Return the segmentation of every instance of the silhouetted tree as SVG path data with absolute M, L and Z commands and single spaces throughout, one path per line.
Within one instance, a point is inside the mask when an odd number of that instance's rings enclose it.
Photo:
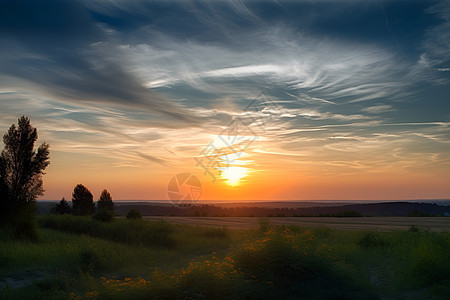
M 56 204 L 55 211 L 56 213 L 61 214 L 66 214 L 66 213 L 70 214 L 72 210 L 68 203 L 65 199 L 64 196 L 59 203 L 60 204 Z
M 74 189 L 72 196 L 72 212 L 74 215 L 81 216 L 90 215 L 95 212 L 95 205 L 93 201 L 93 196 L 91 192 L 82 184 L 78 184 Z
M 105 189 L 104 189 L 101 194 L 97 204 L 98 210 L 106 209 L 112 211 L 114 210 L 114 204 L 112 200 L 112 198 L 109 192 Z
M 11 208 L 12 204 L 11 201 L 9 197 L 9 191 L 8 186 L 6 182 L 6 165 L 2 156 L 0 154 L 0 204 L 1 208 L 0 213 L 0 222 L 7 220 L 5 219 L 10 213 Z
M 36 209 L 35 200 L 44 193 L 42 177 L 45 169 L 49 164 L 49 144 L 43 143 L 35 152 L 34 144 L 38 138 L 37 129 L 31 126 L 29 117 L 22 116 L 18 121 L 18 127 L 13 123 L 3 138 L 5 146 L 0 157 L 0 223 L 13 225 L 16 229 L 16 234 L 31 235 L 33 230 L 32 220 Z

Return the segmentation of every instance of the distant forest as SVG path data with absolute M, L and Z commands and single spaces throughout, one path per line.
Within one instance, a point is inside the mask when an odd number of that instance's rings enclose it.
M 233 207 L 228 204 L 225 208 L 219 205 L 209 205 L 205 204 L 182 207 L 151 203 L 136 202 L 132 203 L 116 202 L 115 207 L 115 211 L 118 215 L 125 216 L 131 209 L 135 209 L 145 216 L 183 216 L 206 217 L 291 217 L 314 216 L 347 217 L 372 216 L 411 216 L 415 217 L 428 216 L 450 216 L 450 206 L 446 206 L 429 203 L 395 202 L 374 203 L 366 204 L 355 204 L 331 206 L 300 207 L 292 208 L 284 207 L 278 208 L 268 207 L 246 206 Z M 48 202 L 39 202 L 39 214 L 47 214 L 54 203 Z

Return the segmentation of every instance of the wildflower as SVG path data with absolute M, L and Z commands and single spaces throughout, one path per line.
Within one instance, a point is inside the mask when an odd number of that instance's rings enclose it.
M 85 295 L 86 298 L 93 298 L 99 295 L 100 294 L 96 291 L 90 291 L 89 293 L 88 291 Z

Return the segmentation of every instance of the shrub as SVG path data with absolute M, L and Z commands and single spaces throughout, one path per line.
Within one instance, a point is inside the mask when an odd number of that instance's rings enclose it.
M 92 273 L 101 268 L 102 266 L 101 258 L 94 249 L 85 248 L 87 249 L 82 249 L 80 252 L 80 271 L 88 273 Z
M 134 209 L 130 209 L 126 216 L 127 219 L 142 219 L 142 215 L 141 214 L 138 210 Z
M 103 208 L 104 209 L 101 209 L 96 213 L 93 215 L 93 219 L 103 222 L 109 222 L 113 221 L 114 217 L 114 213 L 111 210 Z
M 420 231 L 419 227 L 418 227 L 415 225 L 411 225 L 408 230 L 410 232 L 418 232 Z
M 413 282 L 422 286 L 432 285 L 448 280 L 450 277 L 450 237 L 445 234 L 438 234 L 430 233 L 420 237 L 420 240 L 416 248 L 412 251 L 411 256 L 410 272 L 408 278 L 411 278 Z
M 11 219 L 9 223 L 2 226 L 0 226 L 4 228 L 4 232 L 11 238 L 16 238 L 25 240 L 29 240 L 35 242 L 39 240 L 39 233 L 37 224 L 36 219 L 36 207 L 35 202 L 30 202 L 25 204 L 24 204 L 18 209 L 14 219 Z
M 326 244 L 314 246 L 315 237 L 308 229 L 302 234 L 295 234 L 288 228 L 281 227 L 275 230 L 270 230 L 265 233 L 264 237 L 239 249 L 235 255 L 235 267 L 245 275 L 246 281 L 250 281 L 257 286 L 255 292 L 259 294 L 258 298 L 310 299 L 323 299 L 366 298 L 370 295 L 357 287 L 354 281 L 349 279 L 348 274 L 332 257 L 332 249 Z
M 364 234 L 362 238 L 358 241 L 358 245 L 363 248 L 369 249 L 380 248 L 384 248 L 390 246 L 390 242 L 386 239 L 382 237 L 379 233 L 373 232 L 369 232 L 365 234 Z
M 247 299 L 252 295 L 245 295 L 239 289 L 244 281 L 241 273 L 237 270 L 231 257 L 227 257 L 222 260 L 212 256 L 212 258 L 204 261 L 196 262 L 190 262 L 188 267 L 181 270 L 177 277 L 179 290 L 185 294 L 185 299 L 240 299 Z

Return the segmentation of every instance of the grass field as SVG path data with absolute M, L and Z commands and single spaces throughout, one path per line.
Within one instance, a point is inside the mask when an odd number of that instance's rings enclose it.
M 41 227 L 39 242 L 33 242 L 3 239 L 0 244 L 0 299 L 281 299 L 399 299 L 445 299 L 450 293 L 450 233 L 428 231 L 426 226 L 383 232 L 364 230 L 344 230 L 332 229 L 323 225 L 335 226 L 334 223 L 322 223 L 330 218 L 312 218 L 322 226 L 275 226 L 276 219 L 251 219 L 256 223 L 243 230 L 170 223 L 163 221 L 117 219 L 110 223 L 102 223 L 87 217 L 75 217 L 66 215 L 42 217 L 39 221 Z M 193 222 L 213 218 L 191 218 Z
M 274 225 L 317 227 L 325 226 L 337 229 L 350 230 L 373 230 L 380 231 L 403 230 L 407 230 L 413 225 L 423 230 L 436 231 L 436 232 L 445 231 L 450 231 L 450 217 L 363 217 L 353 218 L 331 217 L 269 217 L 268 220 Z M 231 229 L 257 229 L 259 219 L 254 217 L 173 217 L 167 216 L 161 217 L 147 216 L 146 219 L 155 221 L 158 220 L 164 220 L 172 223 L 205 226 L 225 226 Z

